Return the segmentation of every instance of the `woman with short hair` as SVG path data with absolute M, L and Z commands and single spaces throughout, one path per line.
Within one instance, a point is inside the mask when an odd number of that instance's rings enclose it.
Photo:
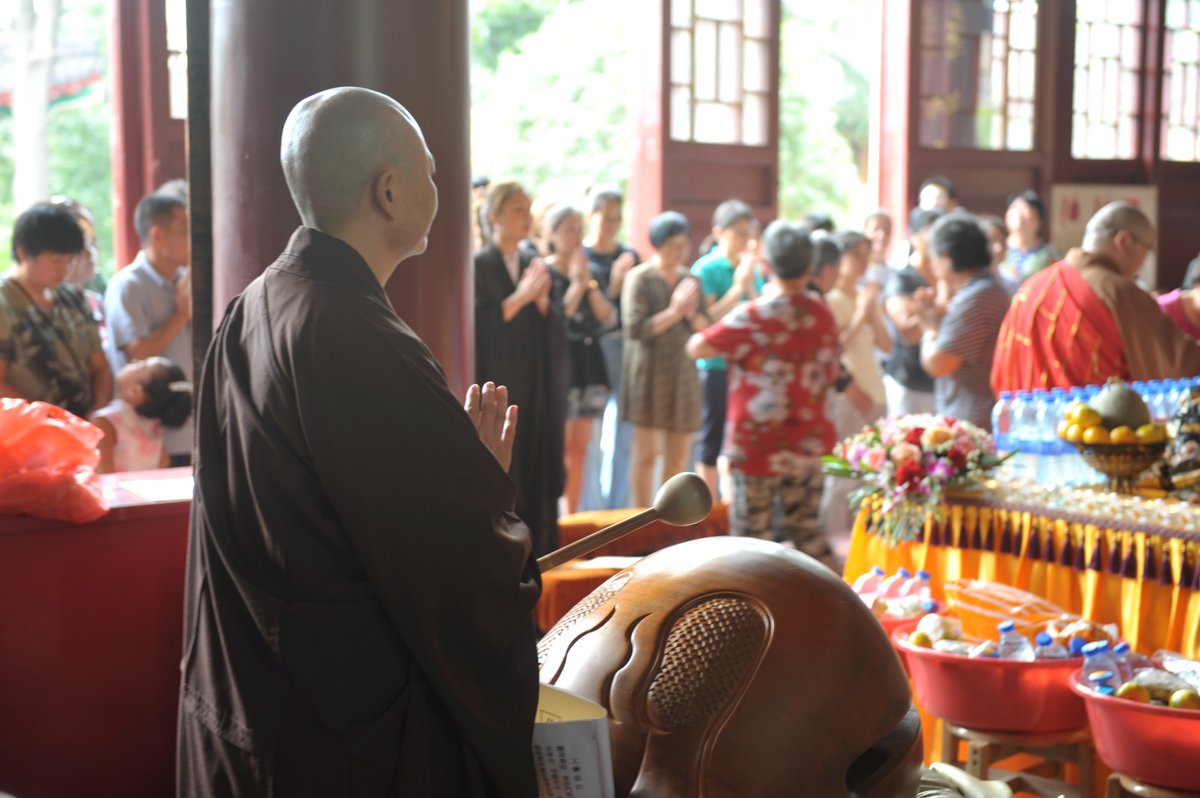
M 1060 260 L 1063 255 L 1045 239 L 1046 223 L 1044 205 L 1036 192 L 1028 190 L 1011 197 L 1004 218 L 1005 224 L 1008 230 L 1006 258 L 999 268 L 1001 276 L 1014 285 L 1018 285 L 1034 273 Z
M 655 253 L 648 261 L 632 269 L 624 281 L 621 300 L 625 340 L 620 398 L 621 418 L 634 424 L 630 481 L 631 503 L 636 507 L 650 507 L 654 495 L 656 462 L 662 459 L 662 480 L 688 469 L 691 437 L 701 426 L 701 394 L 696 364 L 684 351 L 690 335 L 709 326 L 700 284 L 686 266 L 693 247 L 688 221 L 679 213 L 666 211 L 650 223 L 649 237 Z
M 0 283 L 0 396 L 52 403 L 84 418 L 107 404 L 112 397 L 113 378 L 101 345 L 99 331 L 83 293 L 64 281 L 73 262 L 84 249 L 84 231 L 68 209 L 47 203 L 37 203 L 20 215 L 14 224 L 12 246 L 15 267 Z

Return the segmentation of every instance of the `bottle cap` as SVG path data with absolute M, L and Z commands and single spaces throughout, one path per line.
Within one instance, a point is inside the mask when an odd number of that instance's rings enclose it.
M 1123 654 L 1127 653 L 1130 649 L 1129 644 L 1125 641 L 1121 641 L 1113 648 L 1113 652 L 1117 654 Z
M 1099 642 L 1091 642 L 1082 646 L 1081 651 L 1086 656 L 1091 656 L 1101 651 Z
M 917 571 L 917 577 L 923 581 L 929 581 L 931 578 L 931 574 L 926 570 L 922 569 Z
M 1098 671 L 1088 674 L 1087 678 L 1089 682 L 1096 683 L 1105 683 L 1112 679 L 1114 675 L 1111 671 Z
M 1069 642 L 1069 650 L 1072 656 L 1081 656 L 1086 645 L 1086 641 L 1079 637 L 1072 637 Z
M 1036 643 L 1040 646 L 1048 646 L 1052 644 L 1053 638 L 1046 632 L 1039 632 L 1036 636 Z
M 1110 644 L 1108 640 L 1100 640 L 1095 643 L 1096 649 L 1099 652 L 1108 653 L 1110 649 Z
M 900 567 L 897 572 L 903 579 L 907 579 L 911 578 L 912 574 L 904 567 Z
M 1115 689 L 1110 685 L 1104 684 L 1100 685 L 1096 688 L 1096 692 L 1097 692 L 1103 695 L 1110 696 L 1115 696 Z
M 886 573 L 883 568 L 875 564 L 872 568 L 872 572 L 881 577 L 885 575 Z
M 1015 626 L 1014 622 L 1010 620 L 1006 620 L 998 624 L 997 628 L 1000 633 L 1006 633 L 1014 631 Z
M 932 599 L 926 598 L 921 601 L 920 606 L 923 612 L 928 613 L 936 613 L 938 609 L 938 603 Z
M 1014 393 L 1010 391 L 1001 391 L 999 395 L 999 399 L 1003 400 L 1007 399 L 1011 399 Z

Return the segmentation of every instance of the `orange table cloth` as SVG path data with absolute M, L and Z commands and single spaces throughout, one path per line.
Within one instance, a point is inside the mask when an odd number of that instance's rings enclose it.
M 689 526 L 675 527 L 656 521 L 599 549 L 590 556 L 638 556 L 694 539 L 728 534 L 727 505 L 717 504 L 703 521 Z M 536 624 L 544 631 L 548 630 L 580 600 L 618 571 L 611 568 L 579 568 L 576 560 L 543 574 L 543 594 L 534 611 Z M 578 513 L 559 520 L 560 544 L 566 545 L 639 512 L 636 508 Z
M 962 496 L 947 499 L 942 523 L 927 522 L 923 539 L 890 547 L 883 538 L 869 532 L 875 515 L 865 508 L 856 519 L 844 574 L 851 581 L 877 564 L 891 574 L 901 567 L 929 571 L 933 596 L 943 601 L 943 584 L 962 578 L 980 579 L 1010 585 L 1043 597 L 1066 610 L 1098 623 L 1118 623 L 1123 637 L 1138 651 L 1149 654 L 1162 647 L 1200 659 L 1200 530 L 1181 530 L 1005 502 L 1001 505 L 976 496 Z

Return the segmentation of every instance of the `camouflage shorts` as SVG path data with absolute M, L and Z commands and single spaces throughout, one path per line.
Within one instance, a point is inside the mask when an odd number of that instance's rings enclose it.
M 780 541 L 790 540 L 798 550 L 823 562 L 836 570 L 838 566 L 834 553 L 820 525 L 818 517 L 824 482 L 818 461 L 811 473 L 800 476 L 762 476 L 748 475 L 736 468 L 732 468 L 733 500 L 730 510 L 731 534 Z

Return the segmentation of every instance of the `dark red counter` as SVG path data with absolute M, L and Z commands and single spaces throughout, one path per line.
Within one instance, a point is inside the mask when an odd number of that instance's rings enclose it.
M 0 518 L 0 789 L 20 798 L 117 798 L 173 796 L 175 728 L 181 649 L 183 582 L 190 497 L 190 468 L 104 476 L 111 512 L 95 522 L 79 525 L 8 516 Z M 145 490 L 149 481 L 173 494 L 155 502 L 125 489 Z

